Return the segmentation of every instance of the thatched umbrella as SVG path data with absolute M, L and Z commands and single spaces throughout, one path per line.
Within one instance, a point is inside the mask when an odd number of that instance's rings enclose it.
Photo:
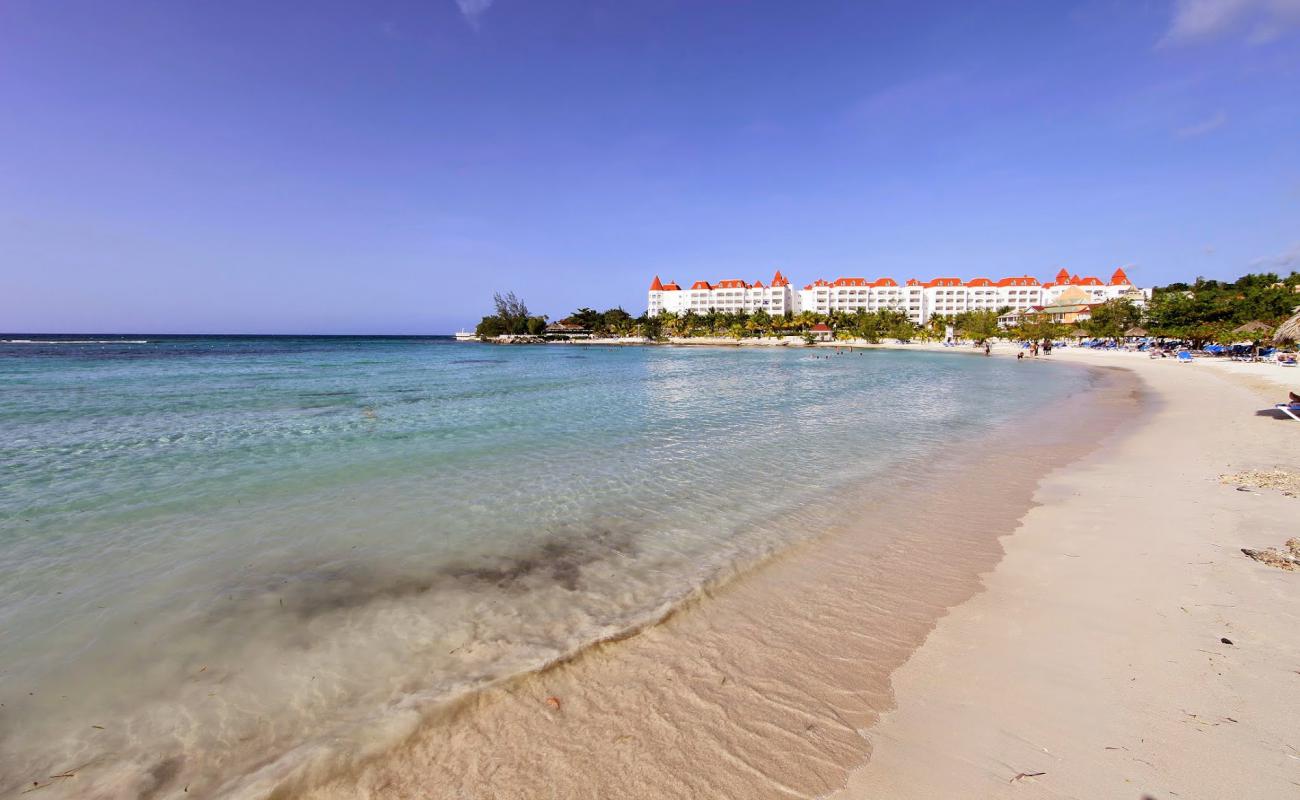
M 1268 332 L 1272 330 L 1272 326 L 1259 320 L 1255 320 L 1239 326 L 1233 330 L 1233 334 L 1243 334 L 1248 335 L 1251 341 L 1253 357 L 1258 358 L 1260 342 Z
M 1259 320 L 1255 320 L 1244 324 L 1234 329 L 1232 333 L 1241 334 L 1247 334 L 1264 333 L 1272 330 L 1272 326 Z
M 1072 330 L 1068 335 L 1073 338 L 1079 339 L 1088 338 L 1089 334 L 1085 330 L 1075 328 L 1077 329 Z
M 1297 313 L 1284 322 L 1277 329 L 1273 335 L 1273 340 L 1279 343 L 1300 341 L 1300 313 Z
M 1149 332 L 1145 329 L 1141 327 L 1132 327 L 1124 332 L 1125 337 L 1145 337 L 1149 335 Z

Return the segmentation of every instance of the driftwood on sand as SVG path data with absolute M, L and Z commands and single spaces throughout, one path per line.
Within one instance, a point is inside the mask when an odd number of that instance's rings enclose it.
M 1247 556 L 1262 563 L 1288 571 L 1295 571 L 1300 570 L 1300 538 L 1291 538 L 1286 543 L 1285 550 L 1279 550 L 1271 547 L 1263 550 L 1258 550 L 1246 548 L 1242 548 L 1242 552 Z

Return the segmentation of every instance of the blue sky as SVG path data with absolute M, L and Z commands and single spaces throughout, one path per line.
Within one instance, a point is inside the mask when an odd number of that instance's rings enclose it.
M 769 278 L 776 267 L 801 284 L 818 277 L 1049 276 L 1059 268 L 1104 274 L 1121 264 L 1140 285 L 1300 267 L 1300 0 L 1231 0 L 951 3 L 699 0 L 315 0 L 311 2 L 2 0 L 0 24 L 0 331 L 437 333 L 472 324 L 489 309 L 492 290 L 512 289 L 552 319 L 582 305 L 643 311 L 649 279 Z

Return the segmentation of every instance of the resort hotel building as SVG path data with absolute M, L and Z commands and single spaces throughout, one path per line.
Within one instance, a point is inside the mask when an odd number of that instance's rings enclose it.
M 1062 269 L 1051 282 L 1043 283 L 1030 276 L 1009 277 L 996 281 L 981 277 L 968 281 L 945 277 L 924 281 L 912 279 L 900 284 L 890 277 L 871 280 L 844 276 L 833 281 L 817 280 L 796 291 L 778 270 L 769 284 L 732 279 L 713 284 L 697 280 L 687 289 L 655 277 L 648 292 L 648 314 L 720 311 L 753 313 L 761 309 L 775 316 L 806 311 L 818 313 L 893 310 L 904 312 L 915 324 L 923 324 L 933 315 L 949 316 L 969 311 L 1010 308 L 1014 312 L 1033 312 L 1063 306 L 1089 306 L 1124 297 L 1141 306 L 1150 298 L 1150 289 L 1139 289 L 1133 285 L 1122 268 L 1116 269 L 1107 283 L 1094 276 L 1080 277 Z

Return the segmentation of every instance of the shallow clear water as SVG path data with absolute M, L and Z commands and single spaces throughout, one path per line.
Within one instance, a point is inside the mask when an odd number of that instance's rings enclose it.
M 86 764 L 77 791 L 129 796 L 193 782 L 192 793 L 213 793 L 258 769 L 273 771 L 327 751 L 382 747 L 407 733 L 441 703 L 492 681 L 544 666 L 591 643 L 653 621 L 701 587 L 821 529 L 846 512 L 836 490 L 933 464 L 949 448 L 1002 427 L 1007 437 L 1033 437 L 1014 420 L 1082 389 L 1087 374 L 1054 365 L 920 352 L 877 351 L 844 355 L 794 348 L 502 347 L 428 339 L 129 336 L 0 345 L 0 791 Z

